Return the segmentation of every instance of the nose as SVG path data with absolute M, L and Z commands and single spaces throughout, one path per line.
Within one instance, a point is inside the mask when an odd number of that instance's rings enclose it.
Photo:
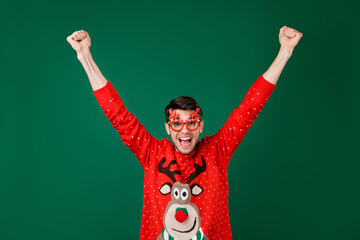
M 176 220 L 181 223 L 185 221 L 187 219 L 188 215 L 187 210 L 184 208 L 178 208 L 176 209 L 175 218 Z
M 180 132 L 182 133 L 186 133 L 190 132 L 187 128 L 185 123 L 184 125 Z

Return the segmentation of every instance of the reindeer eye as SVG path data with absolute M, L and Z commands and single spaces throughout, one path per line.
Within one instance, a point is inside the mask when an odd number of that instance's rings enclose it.
M 178 188 L 175 188 L 174 193 L 175 198 L 178 199 L 179 199 L 179 192 Z
M 181 198 L 184 200 L 186 200 L 188 196 L 188 190 L 187 189 L 183 189 L 181 192 Z

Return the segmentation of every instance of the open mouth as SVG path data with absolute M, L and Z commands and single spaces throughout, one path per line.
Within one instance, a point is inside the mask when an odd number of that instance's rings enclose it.
M 182 137 L 178 138 L 179 143 L 181 147 L 189 147 L 191 145 L 192 139 L 191 137 Z
M 171 229 L 180 233 L 188 233 L 192 231 L 195 227 L 196 223 L 196 217 L 194 220 L 194 223 L 192 227 L 191 228 L 191 229 L 185 231 L 181 231 L 173 228 Z

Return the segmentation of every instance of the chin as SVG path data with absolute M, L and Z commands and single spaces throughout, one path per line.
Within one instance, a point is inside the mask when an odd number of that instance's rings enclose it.
M 188 154 L 192 152 L 195 148 L 196 147 L 189 148 L 183 149 L 185 148 L 177 147 L 177 149 L 180 153 L 184 154 Z

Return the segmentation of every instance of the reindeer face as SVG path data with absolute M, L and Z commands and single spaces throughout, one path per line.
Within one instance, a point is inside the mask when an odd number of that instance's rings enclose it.
M 199 211 L 195 204 L 189 202 L 192 194 L 191 190 L 188 184 L 183 184 L 176 181 L 172 187 L 171 194 L 172 200 L 169 202 L 165 211 L 163 222 L 166 229 L 170 235 L 176 239 L 191 239 L 199 230 L 201 222 L 200 215 Z M 199 186 L 195 185 L 192 189 L 195 194 L 199 194 Z
M 163 158 L 159 163 L 158 167 L 159 173 L 162 173 L 168 176 L 173 181 L 173 185 L 169 182 L 164 183 L 160 189 L 161 194 L 166 195 L 171 193 L 171 199 L 166 208 L 163 219 L 163 223 L 166 231 L 174 238 L 178 240 L 185 240 L 192 239 L 199 231 L 201 224 L 201 219 L 199 210 L 195 204 L 190 202 L 191 195 L 196 196 L 200 195 L 203 191 L 203 190 L 199 184 L 195 183 L 189 186 L 190 182 L 196 178 L 200 174 L 206 170 L 206 164 L 205 159 L 201 155 L 202 165 L 196 164 L 194 166 L 195 170 L 188 178 L 186 183 L 181 183 L 176 181 L 175 175 L 180 174 L 179 170 L 171 171 L 170 170 L 171 165 L 176 164 L 175 160 L 170 162 L 167 167 L 163 167 L 167 158 Z M 157 239 L 163 239 L 161 233 Z

